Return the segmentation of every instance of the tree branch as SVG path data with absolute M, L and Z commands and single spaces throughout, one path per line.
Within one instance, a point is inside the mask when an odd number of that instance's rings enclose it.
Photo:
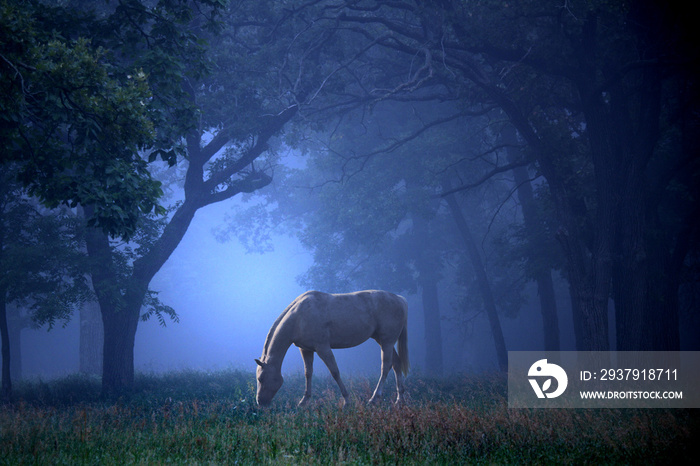
M 443 198 L 457 192 L 463 191 L 477 187 L 496 175 L 513 169 L 519 167 L 528 165 L 531 161 L 527 160 L 522 160 L 517 162 L 507 164 L 493 169 L 484 175 L 478 180 L 475 182 L 461 186 L 456 188 L 452 188 L 437 195 L 436 197 Z
M 268 149 L 267 143 L 271 137 L 281 130 L 284 125 L 298 112 L 298 105 L 292 105 L 277 115 L 271 117 L 271 121 L 263 127 L 257 137 L 255 144 L 248 148 L 240 158 L 220 171 L 213 174 L 209 179 L 204 182 L 203 187 L 207 193 L 215 193 L 216 187 L 226 182 L 234 175 L 249 165 L 263 153 Z

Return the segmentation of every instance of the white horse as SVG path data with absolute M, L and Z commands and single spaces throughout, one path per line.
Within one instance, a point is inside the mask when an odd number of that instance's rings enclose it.
M 310 400 L 314 352 L 323 360 L 339 387 L 345 404 L 348 399 L 348 393 L 341 379 L 332 349 L 354 347 L 372 337 L 381 347 L 381 376 L 369 403 L 376 401 L 382 392 L 382 387 L 392 366 L 396 377 L 397 394 L 396 403 L 401 401 L 404 389 L 402 376 L 408 373 L 409 363 L 407 340 L 407 303 L 403 297 L 384 291 L 368 290 L 344 294 L 330 294 L 311 290 L 296 298 L 275 321 L 268 333 L 261 358 L 255 360 L 257 364 L 257 403 L 262 406 L 268 405 L 283 383 L 281 366 L 288 349 L 293 344 L 299 347 L 304 363 L 304 370 L 306 381 L 304 394 L 298 405 L 306 404 Z M 398 340 L 398 352 L 393 348 Z

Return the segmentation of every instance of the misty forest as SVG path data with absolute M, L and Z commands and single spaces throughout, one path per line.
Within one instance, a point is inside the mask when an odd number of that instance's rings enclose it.
M 2 452 L 20 463 L 64 444 L 62 461 L 113 464 L 127 450 L 130 462 L 446 462 L 589 461 L 632 462 L 681 456 L 700 420 L 688 411 L 508 411 L 504 400 L 509 351 L 700 351 L 700 92 L 697 36 L 685 7 L 655 0 L 100 0 L 0 0 L 0 334 L 2 342 Z M 334 354 L 357 404 L 337 409 L 338 391 L 321 360 L 316 361 L 317 406 L 304 410 L 295 407 L 303 391 L 303 364 L 293 347 L 282 368 L 288 380 L 268 411 L 255 406 L 255 369 L 269 328 L 290 302 L 307 290 L 341 293 L 375 289 L 406 297 L 411 371 L 405 382 L 409 402 L 402 408 L 364 406 L 379 376 L 380 350 L 373 341 Z

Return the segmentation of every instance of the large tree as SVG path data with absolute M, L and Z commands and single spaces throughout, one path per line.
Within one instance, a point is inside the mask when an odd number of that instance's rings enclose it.
M 216 12 L 220 2 L 203 0 L 197 3 L 199 15 L 195 18 L 191 1 L 142 2 L 135 0 L 121 0 L 100 5 L 96 12 L 81 2 L 28 1 L 20 3 L 1 2 L 0 40 L 4 46 L 0 61 L 0 84 L 2 88 L 0 136 L 5 148 L 2 159 L 3 169 L 11 169 L 16 179 L 47 206 L 83 206 L 90 229 L 86 235 L 89 255 L 102 264 L 93 263 L 93 285 L 101 303 L 106 303 L 102 321 L 109 322 L 110 312 L 121 307 L 115 298 L 119 291 L 118 282 L 112 282 L 106 292 L 102 268 L 112 271 L 109 258 L 95 253 L 94 237 L 131 239 L 136 234 L 143 238 L 143 215 L 165 213 L 156 203 L 162 193 L 160 183 L 152 178 L 147 168 L 148 162 L 159 156 L 172 164 L 179 154 L 183 132 L 193 127 L 195 111 L 180 83 L 185 66 L 192 66 L 192 76 L 199 77 L 204 73 L 203 45 L 188 28 L 195 19 L 202 25 Z M 155 311 L 171 312 L 151 298 Z M 143 299 L 153 296 L 146 288 Z
M 275 2 L 236 1 L 220 12 L 218 35 L 199 27 L 199 17 L 186 17 L 189 27 L 197 31 L 199 40 L 209 37 L 211 43 L 206 55 L 209 72 L 205 73 L 197 63 L 182 63 L 181 72 L 169 78 L 168 84 L 177 88 L 170 95 L 179 93 L 194 114 L 181 140 L 181 147 L 185 154 L 184 197 L 148 239 L 140 237 L 129 251 L 134 254 L 128 262 L 120 261 L 120 246 L 99 230 L 92 230 L 87 236 L 87 250 L 93 262 L 92 281 L 101 309 L 104 327 L 103 392 L 111 392 L 129 388 L 133 384 L 134 369 L 133 362 L 134 340 L 142 306 L 149 295 L 148 284 L 179 244 L 198 210 L 205 206 L 226 200 L 241 193 L 250 193 L 270 183 L 278 142 L 275 138 L 296 115 L 302 114 L 308 121 L 315 110 L 324 107 L 323 95 L 328 87 L 337 92 L 342 88 L 342 55 L 337 53 L 336 29 L 309 23 L 303 13 L 287 9 Z M 159 34 L 156 29 L 143 26 L 138 31 L 143 34 Z M 124 11 L 128 19 L 136 20 L 131 11 Z M 128 21 L 113 25 L 128 29 Z M 148 10 L 150 19 L 157 11 Z M 160 87 L 154 85 L 154 96 Z

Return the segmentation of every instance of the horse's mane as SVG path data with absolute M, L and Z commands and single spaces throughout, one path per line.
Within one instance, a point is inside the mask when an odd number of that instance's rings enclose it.
M 286 307 L 284 311 L 280 314 L 271 327 L 267 335 L 266 340 L 264 346 L 262 357 L 263 362 L 265 363 L 268 352 L 269 347 L 275 332 L 280 323 L 292 307 L 296 304 L 298 299 L 296 299 Z

